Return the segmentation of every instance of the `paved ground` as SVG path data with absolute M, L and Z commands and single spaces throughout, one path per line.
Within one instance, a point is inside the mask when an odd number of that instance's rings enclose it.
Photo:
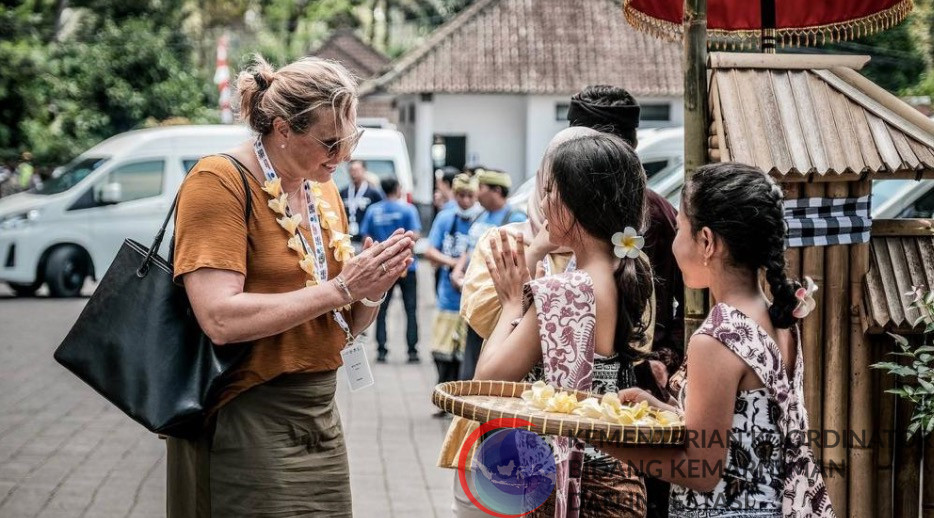
M 165 465 L 163 442 L 130 420 L 53 361 L 52 354 L 78 315 L 87 299 L 59 300 L 43 298 L 15 299 L 5 287 L 0 288 L 0 518 L 57 517 L 123 518 L 164 517 Z M 390 364 L 374 366 L 376 386 L 351 395 L 341 379 L 338 398 L 349 443 L 355 517 L 448 517 L 450 508 L 452 472 L 434 466 L 447 421 L 433 419 L 429 395 L 436 379 L 428 350 L 433 299 L 431 273 L 426 269 L 419 272 L 421 309 L 422 365 L 404 365 L 404 317 L 399 300 L 390 307 Z

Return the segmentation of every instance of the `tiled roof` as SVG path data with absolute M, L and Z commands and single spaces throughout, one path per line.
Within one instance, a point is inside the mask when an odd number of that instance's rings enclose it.
M 866 173 L 878 178 L 934 176 L 934 123 L 896 97 L 871 82 L 856 71 L 868 61 L 868 57 L 787 54 L 781 55 L 712 53 L 710 57 L 711 78 L 710 103 L 713 120 L 712 159 L 737 161 L 754 164 L 773 175 L 799 177 L 814 175 L 825 179 L 856 180 Z
M 636 30 L 625 21 L 619 3 L 612 0 L 479 0 L 434 32 L 425 42 L 397 60 L 390 71 L 364 87 L 364 91 L 382 89 L 392 93 L 517 93 L 568 95 L 590 84 L 611 84 L 624 87 L 636 96 L 681 96 L 683 88 L 680 44 L 658 40 Z
M 383 72 L 391 60 L 359 38 L 351 29 L 336 29 L 317 50 L 312 51 L 309 55 L 340 62 L 361 81 L 372 78 Z
M 912 325 L 919 315 L 918 310 L 909 307 L 910 300 L 904 295 L 915 286 L 934 287 L 934 236 L 885 236 L 871 238 L 871 265 L 864 284 L 865 298 L 866 325 L 874 330 L 907 331 L 912 329 Z

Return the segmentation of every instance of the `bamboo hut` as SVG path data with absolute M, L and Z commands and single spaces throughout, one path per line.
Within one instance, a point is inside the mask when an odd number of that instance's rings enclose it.
M 922 467 L 922 446 L 904 442 L 904 433 L 897 432 L 883 440 L 873 440 L 881 432 L 901 428 L 910 411 L 883 392 L 893 382 L 868 367 L 893 348 L 884 331 L 913 332 L 902 294 L 915 282 L 934 287 L 934 239 L 930 225 L 915 220 L 869 221 L 869 197 L 874 180 L 934 178 L 934 123 L 857 72 L 870 58 L 861 56 L 711 53 L 709 59 L 709 125 L 708 156 L 711 162 L 736 161 L 754 164 L 782 182 L 786 191 L 786 206 L 815 207 L 801 211 L 801 242 L 792 241 L 788 253 L 789 273 L 796 277 L 810 276 L 820 285 L 818 308 L 804 323 L 802 333 L 806 369 L 805 396 L 812 431 L 822 432 L 812 443 L 838 516 L 869 517 L 918 516 L 919 495 L 929 513 L 934 511 L 934 477 L 925 477 L 925 488 L 920 488 L 921 469 L 934 474 L 934 450 Z M 836 219 L 816 207 L 844 207 L 855 212 Z M 851 215 L 866 224 L 848 227 Z

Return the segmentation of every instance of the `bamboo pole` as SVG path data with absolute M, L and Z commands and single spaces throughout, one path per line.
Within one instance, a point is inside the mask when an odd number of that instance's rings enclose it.
M 838 516 L 848 516 L 847 451 L 842 439 L 846 436 L 848 403 L 849 353 L 849 299 L 847 292 L 849 285 L 849 246 L 845 245 L 826 246 L 825 257 L 826 280 L 824 294 L 825 310 L 824 314 L 825 358 L 823 417 L 823 427 L 829 443 L 823 446 L 823 462 L 828 475 L 825 479 L 831 501 Z M 846 182 L 834 182 L 827 185 L 827 195 L 831 198 L 845 198 L 850 193 Z
M 850 444 L 848 454 L 849 481 L 848 485 L 850 516 L 854 518 L 875 518 L 875 494 L 873 490 L 874 468 L 874 451 L 870 441 L 873 428 L 872 400 L 873 396 L 870 366 L 872 361 L 871 348 L 868 338 L 864 333 L 861 312 L 863 301 L 863 284 L 869 268 L 869 243 L 850 245 L 849 312 L 850 319 L 849 346 L 850 369 L 849 418 L 849 432 L 855 437 L 864 439 L 861 443 Z M 871 184 L 869 179 L 851 184 L 850 197 L 860 197 L 870 194 Z
M 684 0 L 684 118 L 685 140 L 685 185 L 696 169 L 707 162 L 707 128 L 708 112 L 707 77 L 707 37 L 706 30 L 707 0 Z M 690 337 L 703 321 L 706 315 L 706 297 L 702 290 L 685 289 L 684 333 L 685 351 Z
M 828 290 L 825 284 L 824 267 L 825 247 L 807 247 L 802 249 L 802 276 L 810 276 L 819 287 L 818 296 L 819 302 L 810 316 L 803 321 L 802 330 L 803 351 L 805 360 L 805 378 L 804 382 L 805 406 L 809 414 L 809 424 L 812 430 L 823 432 L 823 354 L 825 342 L 823 332 L 824 314 Z M 805 197 L 823 197 L 826 193 L 824 184 L 807 184 L 803 189 Z M 823 458 L 822 443 L 812 443 L 812 448 L 816 461 L 820 463 Z
M 875 413 L 878 417 L 875 427 L 877 440 L 876 473 L 875 491 L 878 496 L 876 504 L 877 516 L 881 518 L 888 518 L 892 516 L 893 510 L 893 464 L 896 397 L 884 391 L 895 388 L 895 376 L 877 370 L 873 372 L 877 389 L 873 392 L 877 395 L 876 404 L 877 408 Z M 872 342 L 874 348 L 875 361 L 890 361 L 876 336 Z
M 925 439 L 924 448 L 922 470 L 922 480 L 923 484 L 921 488 L 922 496 L 922 505 L 921 514 L 922 518 L 934 518 L 934 435 L 930 435 Z
M 893 517 L 898 518 L 917 518 L 919 514 L 921 463 L 921 442 L 919 438 L 920 434 L 916 434 L 910 441 L 906 440 L 906 430 L 915 406 L 904 399 L 898 399 L 896 413 L 895 451 L 894 466 L 895 479 L 894 484 L 897 489 L 894 493 L 893 504 Z M 907 363 L 904 359 L 900 358 L 901 363 Z

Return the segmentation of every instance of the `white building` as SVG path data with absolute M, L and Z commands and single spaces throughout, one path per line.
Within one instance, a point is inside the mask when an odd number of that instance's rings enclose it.
M 679 124 L 683 123 L 681 49 L 677 43 L 659 41 L 628 26 L 618 3 L 611 0 L 480 0 L 437 30 L 422 44 L 395 61 L 387 73 L 363 85 L 362 95 L 394 94 L 399 129 L 405 134 L 415 175 L 416 198 L 422 202 L 430 199 L 434 166 L 430 149 L 437 140 L 446 144 L 445 164 L 457 167 L 480 164 L 510 172 L 516 184 L 534 174 L 549 139 L 567 125 L 566 115 L 570 96 L 590 84 L 610 84 L 624 87 L 642 104 L 642 127 Z

